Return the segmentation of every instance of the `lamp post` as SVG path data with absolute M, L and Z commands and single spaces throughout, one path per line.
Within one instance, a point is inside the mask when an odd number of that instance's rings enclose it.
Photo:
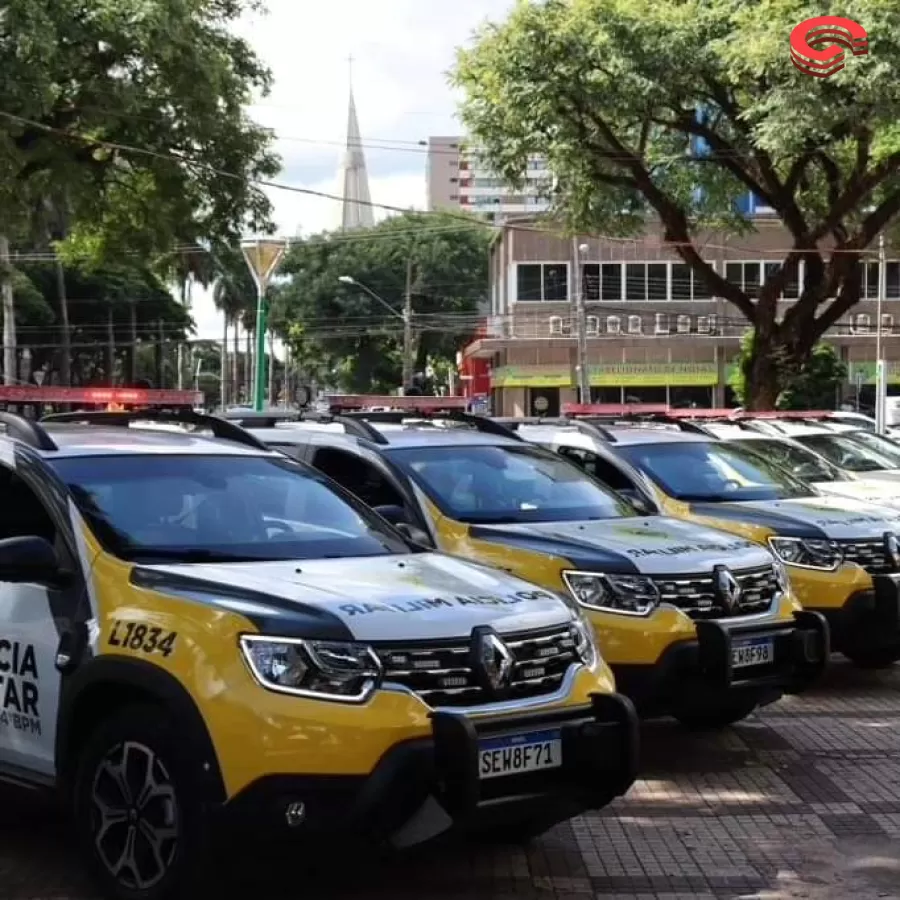
M 266 295 L 268 285 L 284 255 L 286 247 L 285 241 L 277 239 L 261 239 L 242 242 L 242 251 L 257 288 L 256 339 L 255 368 L 252 394 L 254 411 L 263 411 L 266 390 L 265 373 L 266 339 L 267 319 L 268 313 Z
M 411 292 L 407 289 L 404 305 L 402 312 L 398 311 L 395 307 L 366 285 L 349 275 L 342 275 L 337 279 L 341 283 L 357 287 L 375 300 L 403 323 L 403 371 L 402 380 L 404 389 L 410 385 L 414 366 L 413 351 Z

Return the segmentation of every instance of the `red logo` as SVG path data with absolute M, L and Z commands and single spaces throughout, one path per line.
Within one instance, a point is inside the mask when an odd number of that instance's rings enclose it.
M 855 21 L 838 16 L 818 16 L 803 21 L 793 29 L 790 36 L 791 58 L 795 67 L 805 74 L 820 78 L 829 77 L 845 67 L 845 56 L 842 48 L 850 50 L 854 56 L 868 55 L 868 39 L 866 30 Z M 812 44 L 826 44 L 822 49 L 813 49 Z

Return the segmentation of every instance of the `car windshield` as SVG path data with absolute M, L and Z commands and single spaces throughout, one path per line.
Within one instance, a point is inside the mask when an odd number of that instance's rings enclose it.
M 897 464 L 878 451 L 865 445 L 853 435 L 845 433 L 841 434 L 827 434 L 797 435 L 793 438 L 823 456 L 836 465 L 846 470 L 857 473 L 887 470 L 897 468 Z
M 759 454 L 744 444 L 708 441 L 625 444 L 616 447 L 618 454 L 634 466 L 643 471 L 670 496 L 688 502 L 726 502 L 783 499 L 813 496 L 815 491 L 803 481 L 793 476 L 773 459 Z
M 361 504 L 347 498 L 324 477 L 285 458 L 260 456 L 166 455 L 134 455 L 59 458 L 51 462 L 99 540 L 107 550 L 124 559 L 145 561 L 224 562 L 362 557 L 409 553 L 411 549 L 402 538 Z
M 460 445 L 392 448 L 385 453 L 419 485 L 443 513 L 458 521 L 487 524 L 591 520 L 634 516 L 637 512 L 627 501 L 588 477 L 578 468 L 555 454 L 535 446 Z
M 867 431 L 856 431 L 852 433 L 853 439 L 870 449 L 876 451 L 879 455 L 892 461 L 894 468 L 900 468 L 900 445 L 890 438 Z
M 808 448 L 776 438 L 770 439 L 734 440 L 743 446 L 774 461 L 790 471 L 796 477 L 804 481 L 817 482 L 846 481 L 850 478 L 840 469 Z

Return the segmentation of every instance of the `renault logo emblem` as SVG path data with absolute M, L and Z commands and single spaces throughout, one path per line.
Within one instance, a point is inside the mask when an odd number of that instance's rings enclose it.
M 887 532 L 884 536 L 884 543 L 885 553 L 887 560 L 895 570 L 900 570 L 900 541 L 895 533 Z
M 741 587 L 731 572 L 724 566 L 715 566 L 714 571 L 714 590 L 717 599 L 728 613 L 734 613 L 739 606 L 742 595 Z
M 511 651 L 496 633 L 489 629 L 478 628 L 473 631 L 473 641 L 474 669 L 485 688 L 496 694 L 501 694 L 510 686 L 515 659 Z

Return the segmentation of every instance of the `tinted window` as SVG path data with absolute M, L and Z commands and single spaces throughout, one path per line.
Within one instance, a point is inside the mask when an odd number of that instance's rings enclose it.
M 825 457 L 835 465 L 852 472 L 878 471 L 897 467 L 894 462 L 849 436 L 842 434 L 826 434 L 821 435 L 801 435 L 794 439 Z
M 830 464 L 811 450 L 781 440 L 774 439 L 770 440 L 754 440 L 740 443 L 748 449 L 771 459 L 791 471 L 796 477 L 810 481 L 844 481 L 848 479 L 840 469 Z
M 346 499 L 323 477 L 287 459 L 245 456 L 133 456 L 65 458 L 53 461 L 54 468 L 69 487 L 81 511 L 104 546 L 122 559 L 203 561 L 278 560 L 381 555 L 410 552 L 404 542 L 357 502 Z
M 893 463 L 895 467 L 900 467 L 900 446 L 892 440 L 884 436 L 866 431 L 859 431 L 852 434 L 853 440 L 877 452 L 879 456 L 885 458 Z
M 763 500 L 810 496 L 814 493 L 805 483 L 795 478 L 776 462 L 760 455 L 739 443 L 685 442 L 623 445 L 616 448 L 619 455 L 645 473 L 669 495 L 681 500 L 699 502 Z
M 387 453 L 427 493 L 443 512 L 459 521 L 488 523 L 565 521 L 616 518 L 635 514 L 630 505 L 586 476 L 575 466 L 552 453 L 536 447 L 486 446 L 466 446 L 462 445 L 390 449 Z

